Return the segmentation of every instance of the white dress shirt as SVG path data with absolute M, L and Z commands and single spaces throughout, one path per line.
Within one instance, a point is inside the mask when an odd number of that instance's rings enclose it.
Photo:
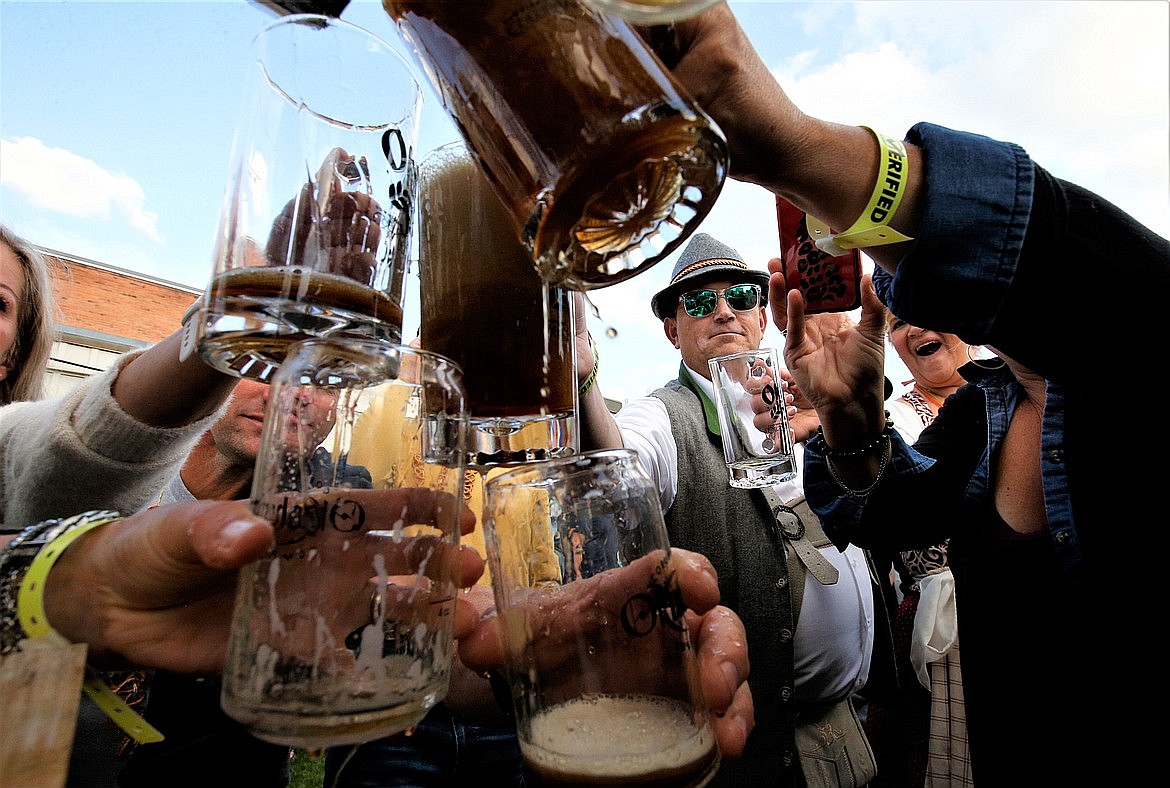
M 851 544 L 843 553 L 830 545 L 820 551 L 839 572 L 837 584 L 826 586 L 807 576 L 794 644 L 796 669 L 796 697 L 805 702 L 839 700 L 861 688 L 868 678 L 874 635 L 874 602 L 867 564 L 861 549 Z M 663 511 L 668 511 L 674 502 L 678 487 L 678 455 L 666 408 L 662 400 L 647 395 L 628 402 L 615 415 L 626 447 L 635 451 L 657 488 Z M 774 485 L 776 492 L 786 502 L 802 496 L 802 444 L 795 444 L 797 475 L 791 480 Z M 713 393 L 711 381 L 692 371 L 692 377 L 710 399 Z

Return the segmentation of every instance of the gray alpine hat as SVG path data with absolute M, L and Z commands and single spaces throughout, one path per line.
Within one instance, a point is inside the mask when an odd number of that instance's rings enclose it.
M 749 268 L 737 251 L 704 233 L 696 233 L 685 248 L 675 264 L 669 284 L 651 299 L 651 308 L 656 317 L 663 319 L 675 316 L 679 295 L 711 279 L 728 279 L 739 283 L 743 282 L 759 284 L 762 290 L 761 306 L 766 306 L 768 294 L 769 272 Z

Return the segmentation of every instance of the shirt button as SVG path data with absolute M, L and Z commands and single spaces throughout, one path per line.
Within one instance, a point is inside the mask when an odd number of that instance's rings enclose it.
M 792 767 L 795 762 L 795 755 L 792 751 L 788 751 L 783 754 L 782 760 L 784 767 Z
M 786 628 L 784 628 L 779 631 L 779 637 L 782 643 L 787 643 L 791 641 L 793 636 L 792 631 Z
M 1062 531 L 1056 534 L 1054 538 L 1059 543 L 1064 543 L 1069 537 L 1069 533 Z
M 1049 452 L 1049 457 L 1052 462 L 1060 465 L 1063 461 L 1063 455 L 1062 450 L 1058 449 L 1054 449 Z
M 776 580 L 775 587 L 782 589 L 786 587 L 788 583 L 787 577 L 781 577 Z
M 786 686 L 781 689 L 780 694 L 781 700 L 785 702 L 790 701 L 793 695 L 793 691 L 791 687 Z

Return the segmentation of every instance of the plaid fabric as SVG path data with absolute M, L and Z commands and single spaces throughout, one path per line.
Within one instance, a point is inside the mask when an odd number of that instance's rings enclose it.
M 955 788 L 973 785 L 968 747 L 963 688 L 961 680 L 959 644 L 956 644 L 942 660 L 930 664 L 931 694 L 930 724 L 928 742 L 928 758 L 925 784 L 926 788 Z

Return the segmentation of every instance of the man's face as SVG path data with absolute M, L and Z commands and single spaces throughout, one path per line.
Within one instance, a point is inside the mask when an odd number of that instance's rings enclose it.
M 237 383 L 225 414 L 210 430 L 219 453 L 240 464 L 253 465 L 259 453 L 265 412 L 270 392 L 268 384 L 244 378 Z M 299 421 L 311 426 L 305 441 L 310 452 L 323 440 L 333 426 L 336 397 L 332 392 L 318 391 L 297 401 L 296 413 L 290 418 L 286 441 L 291 444 L 297 440 L 295 426 Z
M 269 390 L 268 384 L 244 378 L 237 382 L 226 412 L 210 429 L 219 453 L 241 464 L 254 464 L 258 453 Z
M 709 378 L 708 360 L 716 356 L 759 348 L 767 322 L 765 309 L 758 305 L 741 312 L 730 307 L 724 295 L 720 295 L 711 314 L 697 318 L 687 314 L 681 302 L 676 305 L 674 316 L 664 320 L 664 331 L 675 347 L 680 349 L 684 362 L 693 370 Z M 737 284 L 746 284 L 741 281 L 720 279 L 706 281 L 689 286 L 687 292 L 705 289 L 720 291 Z

